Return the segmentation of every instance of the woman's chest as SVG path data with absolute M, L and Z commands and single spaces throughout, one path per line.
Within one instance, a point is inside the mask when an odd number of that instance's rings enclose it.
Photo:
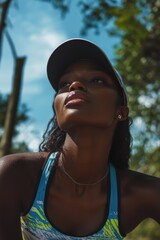
M 45 204 L 45 208 L 46 214 L 51 224 L 56 228 L 62 232 L 68 235 L 77 236 L 84 236 L 92 234 L 96 232 L 102 228 L 107 218 L 108 212 L 108 206 L 107 195 L 95 196 L 89 194 L 85 194 L 81 196 L 74 196 L 67 194 L 58 193 L 55 191 L 49 191 L 46 200 Z

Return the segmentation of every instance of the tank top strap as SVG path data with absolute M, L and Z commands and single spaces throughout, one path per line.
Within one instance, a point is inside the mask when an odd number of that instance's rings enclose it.
M 117 218 L 118 220 L 118 194 L 117 179 L 115 167 L 111 164 L 110 165 L 110 202 L 109 213 L 108 218 L 110 219 Z
M 38 190 L 37 192 L 35 201 L 40 201 L 44 203 L 46 190 L 48 182 L 52 168 L 55 162 L 56 157 L 58 153 L 56 152 L 52 153 L 51 154 L 48 158 L 45 164 L 44 168 L 42 172 L 41 178 L 39 184 Z

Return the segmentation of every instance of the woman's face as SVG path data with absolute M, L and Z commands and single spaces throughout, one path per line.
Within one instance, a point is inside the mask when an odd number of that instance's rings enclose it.
M 109 75 L 105 71 L 101 70 L 99 66 L 93 63 L 88 60 L 82 60 L 70 65 L 61 77 L 59 81 L 59 90 L 55 99 L 54 104 L 58 124 L 60 128 L 66 131 L 74 127 L 83 126 L 94 127 L 107 128 L 113 126 L 117 120 L 118 112 L 119 108 L 118 103 L 118 95 L 116 85 Z

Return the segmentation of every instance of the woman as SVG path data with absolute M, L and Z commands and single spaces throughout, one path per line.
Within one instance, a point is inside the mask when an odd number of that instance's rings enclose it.
M 153 218 L 160 224 L 160 179 L 140 173 L 128 170 L 131 138 L 129 128 L 130 123 L 128 115 L 127 96 L 122 81 L 120 77 L 100 48 L 87 40 L 79 39 L 72 39 L 60 45 L 52 54 L 48 61 L 47 70 L 49 80 L 56 93 L 53 108 L 56 114 L 49 123 L 38 153 L 28 153 L 9 155 L 1 159 L 0 170 L 0 188 L 1 192 L 0 205 L 0 239 L 4 240 L 39 239 L 110 239 L 121 239 L 142 221 L 147 218 Z

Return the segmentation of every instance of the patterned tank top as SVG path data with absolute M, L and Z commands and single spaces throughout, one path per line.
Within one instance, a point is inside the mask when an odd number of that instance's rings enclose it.
M 110 167 L 110 195 L 108 215 L 106 217 L 106 221 L 103 227 L 97 232 L 89 236 L 83 237 L 75 237 L 67 235 L 61 232 L 51 225 L 45 213 L 44 208 L 45 196 L 47 185 L 52 168 L 56 158 L 57 153 L 52 153 L 47 160 L 41 176 L 40 182 L 38 188 L 32 207 L 26 215 L 21 217 L 21 225 L 23 240 L 52 240 L 56 239 L 65 240 L 103 240 L 101 239 L 110 240 L 119 240 L 123 239 L 122 235 L 120 234 L 118 216 L 118 206 L 117 181 L 115 168 L 111 164 Z

